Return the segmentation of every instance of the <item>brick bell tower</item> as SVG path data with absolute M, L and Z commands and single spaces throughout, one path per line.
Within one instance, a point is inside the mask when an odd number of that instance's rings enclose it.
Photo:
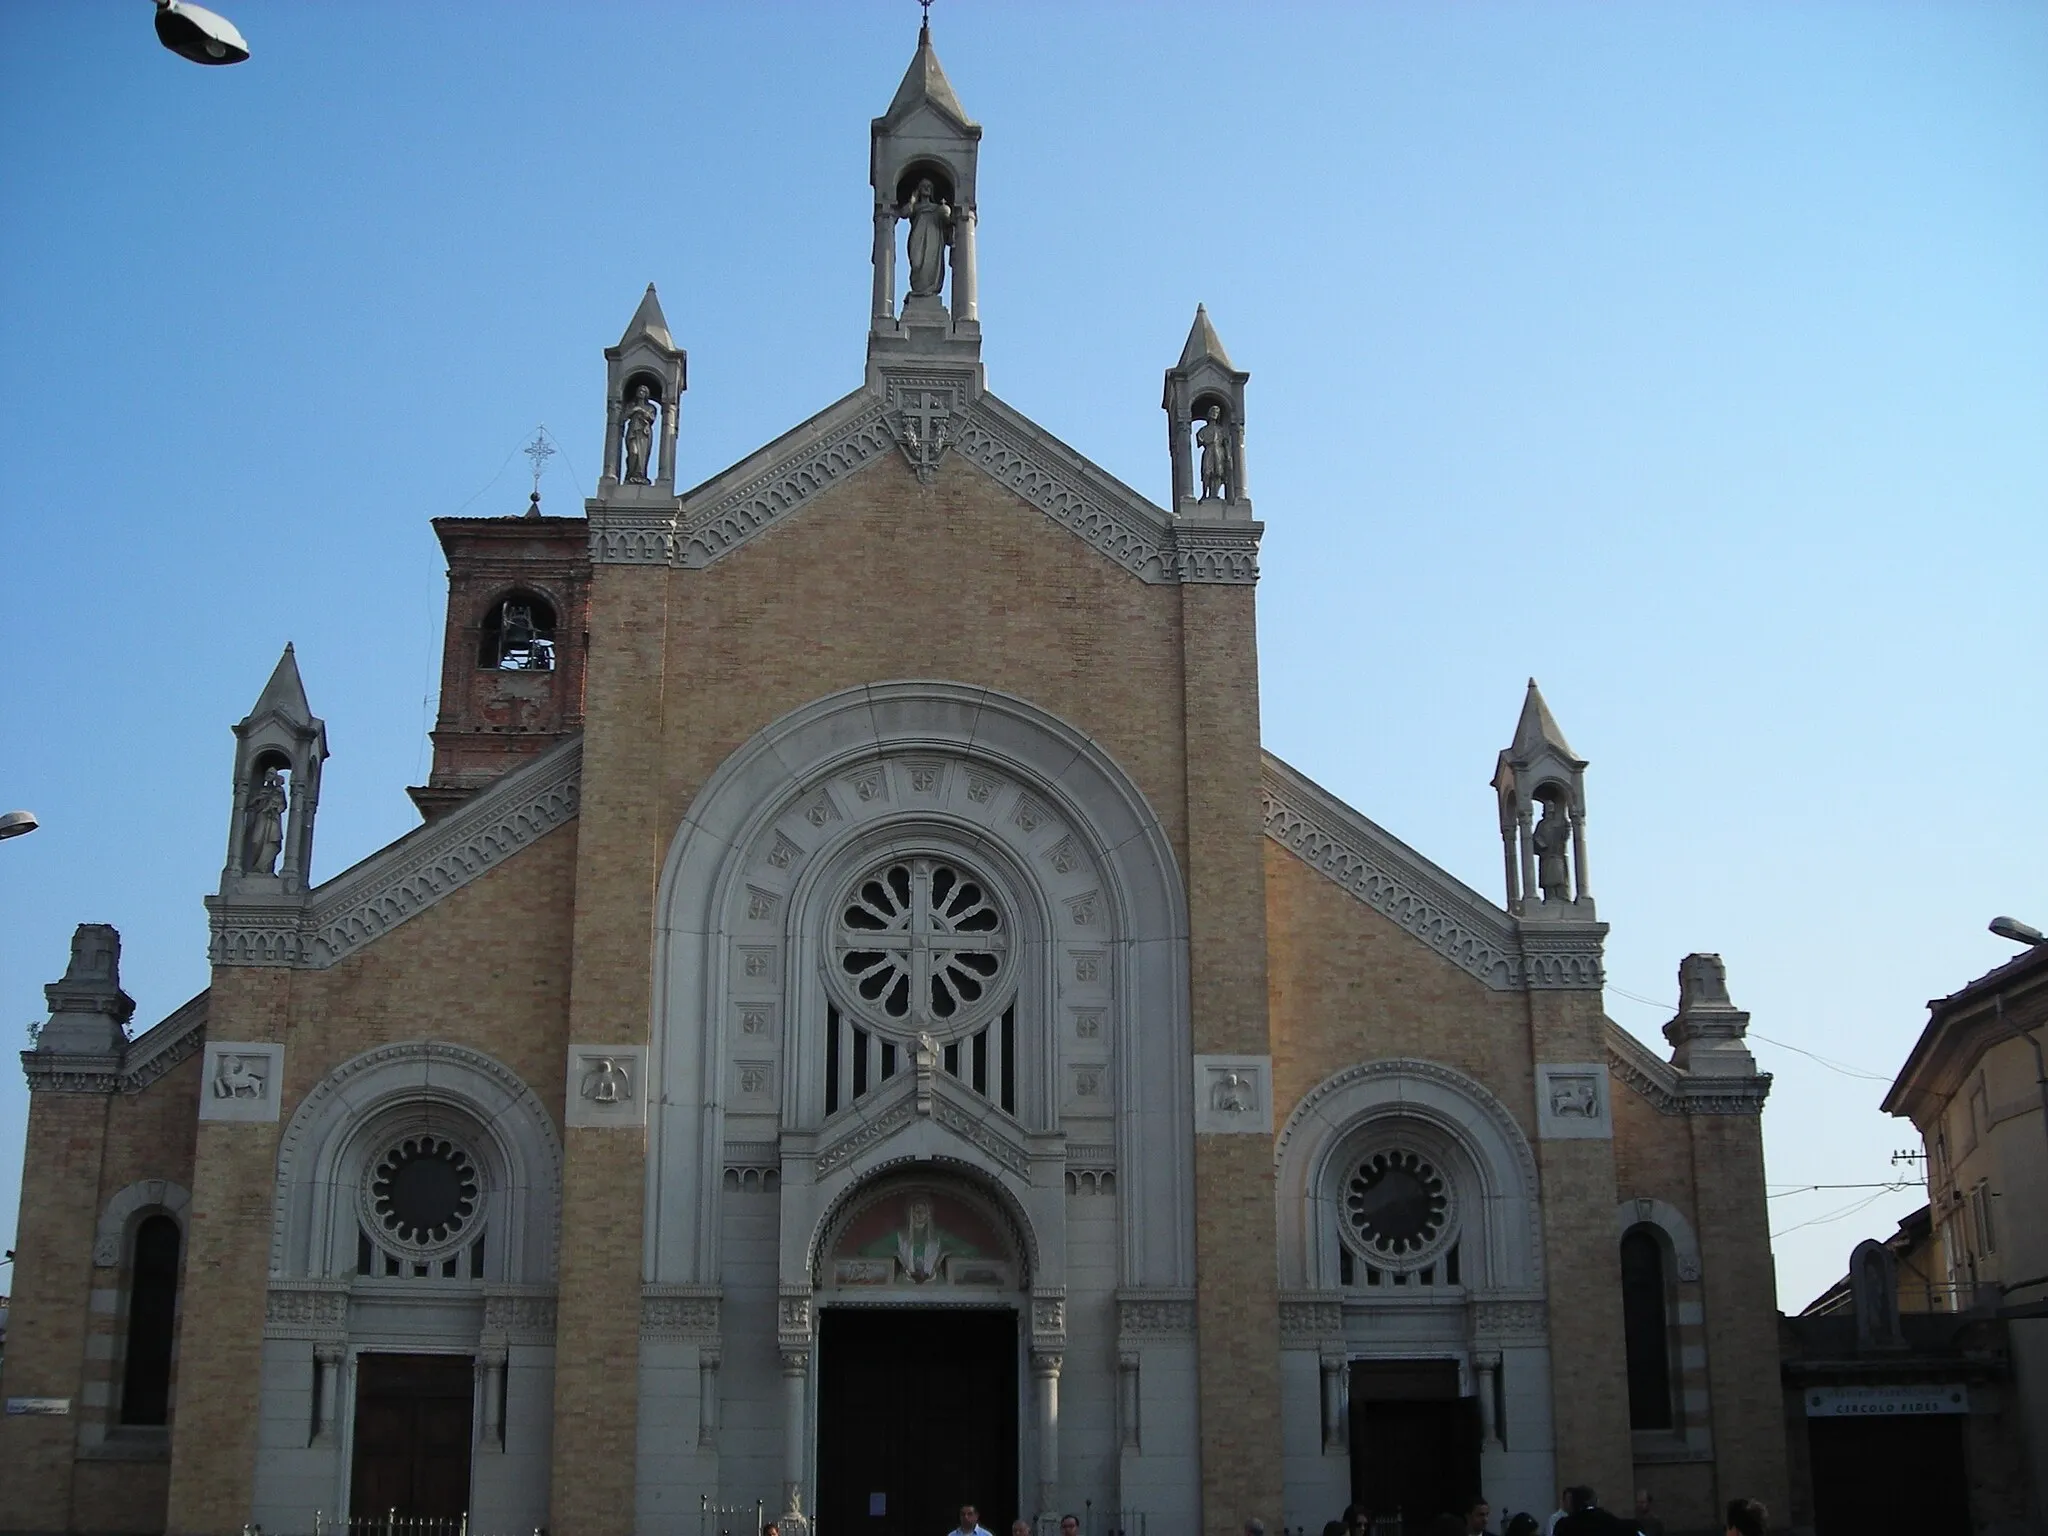
M 434 519 L 432 524 L 448 561 L 449 589 L 438 717 L 431 735 L 435 755 L 428 783 L 408 790 L 425 819 L 432 820 L 497 778 L 583 730 L 589 584 L 588 525 L 584 518 L 542 516 L 538 480 L 524 516 Z M 530 453 L 541 463 L 549 451 L 538 437 Z

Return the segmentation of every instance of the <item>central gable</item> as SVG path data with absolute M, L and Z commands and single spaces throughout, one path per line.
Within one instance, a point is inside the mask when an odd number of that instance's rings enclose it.
M 1197 522 L 1178 519 L 991 394 L 972 392 L 936 371 L 929 381 L 891 369 L 881 389 L 864 385 L 721 473 L 677 497 L 610 496 L 589 503 L 593 561 L 707 568 L 807 506 L 823 492 L 879 458 L 898 454 L 923 479 L 952 457 L 970 464 L 1090 547 L 1146 584 L 1256 582 L 1260 523 Z

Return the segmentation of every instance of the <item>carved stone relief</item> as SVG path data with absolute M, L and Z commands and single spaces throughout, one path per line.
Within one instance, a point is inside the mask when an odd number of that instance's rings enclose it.
M 636 1128 L 644 1125 L 646 1113 L 646 1046 L 638 1044 L 577 1044 L 569 1048 L 565 1100 L 565 1122 L 572 1128 Z
M 275 1122 L 280 1118 L 284 1045 L 267 1042 L 208 1042 L 205 1047 L 199 1117 L 202 1121 Z

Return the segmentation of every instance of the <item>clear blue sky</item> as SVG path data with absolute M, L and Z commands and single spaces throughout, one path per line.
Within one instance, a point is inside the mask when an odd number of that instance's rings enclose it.
M 1589 769 L 1591 870 L 1611 935 L 1609 1013 L 1655 1044 L 1687 950 L 1720 951 L 1777 1082 L 1765 1123 L 1774 1184 L 1881 1182 L 1912 1130 L 1878 1113 L 1883 1083 L 1821 1067 L 1794 1046 L 1888 1079 L 1924 1021 L 1924 1005 L 2006 957 L 1983 924 L 2004 910 L 2048 927 L 2043 511 L 2048 495 L 2048 10 L 2036 5 L 1029 5 L 939 0 L 934 33 L 951 80 L 986 129 L 981 182 L 982 304 L 991 387 L 1118 475 L 1165 495 L 1159 384 L 1201 299 L 1251 382 L 1249 470 L 1266 533 L 1259 636 L 1270 746 L 1490 897 L 1500 895 L 1490 771 L 1533 672 Z M 686 480 L 706 477 L 857 383 L 868 295 L 867 120 L 886 105 L 914 45 L 915 5 L 223 4 L 255 50 L 246 66 L 205 71 L 159 49 L 145 0 L 14 0 L 0 25 L 0 487 L 12 654 L 0 674 L 0 802 L 35 808 L 45 830 L 0 847 L 0 1021 L 20 1039 L 80 920 L 116 922 L 144 1024 L 206 984 L 204 910 L 225 846 L 231 735 L 289 638 L 332 738 L 315 871 L 329 876 L 415 824 L 403 787 L 423 779 L 442 613 L 433 515 L 516 513 L 528 489 L 515 448 L 544 421 L 564 445 L 544 485 L 551 511 L 572 511 L 597 472 L 605 346 L 653 279 L 692 364 L 681 445 Z M 1782 1299 L 1796 1307 L 1842 1271 L 1848 1249 L 1917 1203 L 1898 1194 L 1821 1225 L 1864 1190 L 1775 1198 Z M 0 1233 L 10 1232 L 27 1094 L 0 1072 Z

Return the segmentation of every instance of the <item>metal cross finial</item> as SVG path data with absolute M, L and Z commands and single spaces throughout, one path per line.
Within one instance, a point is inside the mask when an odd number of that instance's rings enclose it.
M 929 18 L 932 0 L 920 0 L 922 11 L 921 32 L 928 35 L 929 27 Z
M 536 493 L 547 462 L 558 452 L 549 440 L 544 425 L 538 426 L 533 441 L 521 450 L 531 461 L 534 487 Z

